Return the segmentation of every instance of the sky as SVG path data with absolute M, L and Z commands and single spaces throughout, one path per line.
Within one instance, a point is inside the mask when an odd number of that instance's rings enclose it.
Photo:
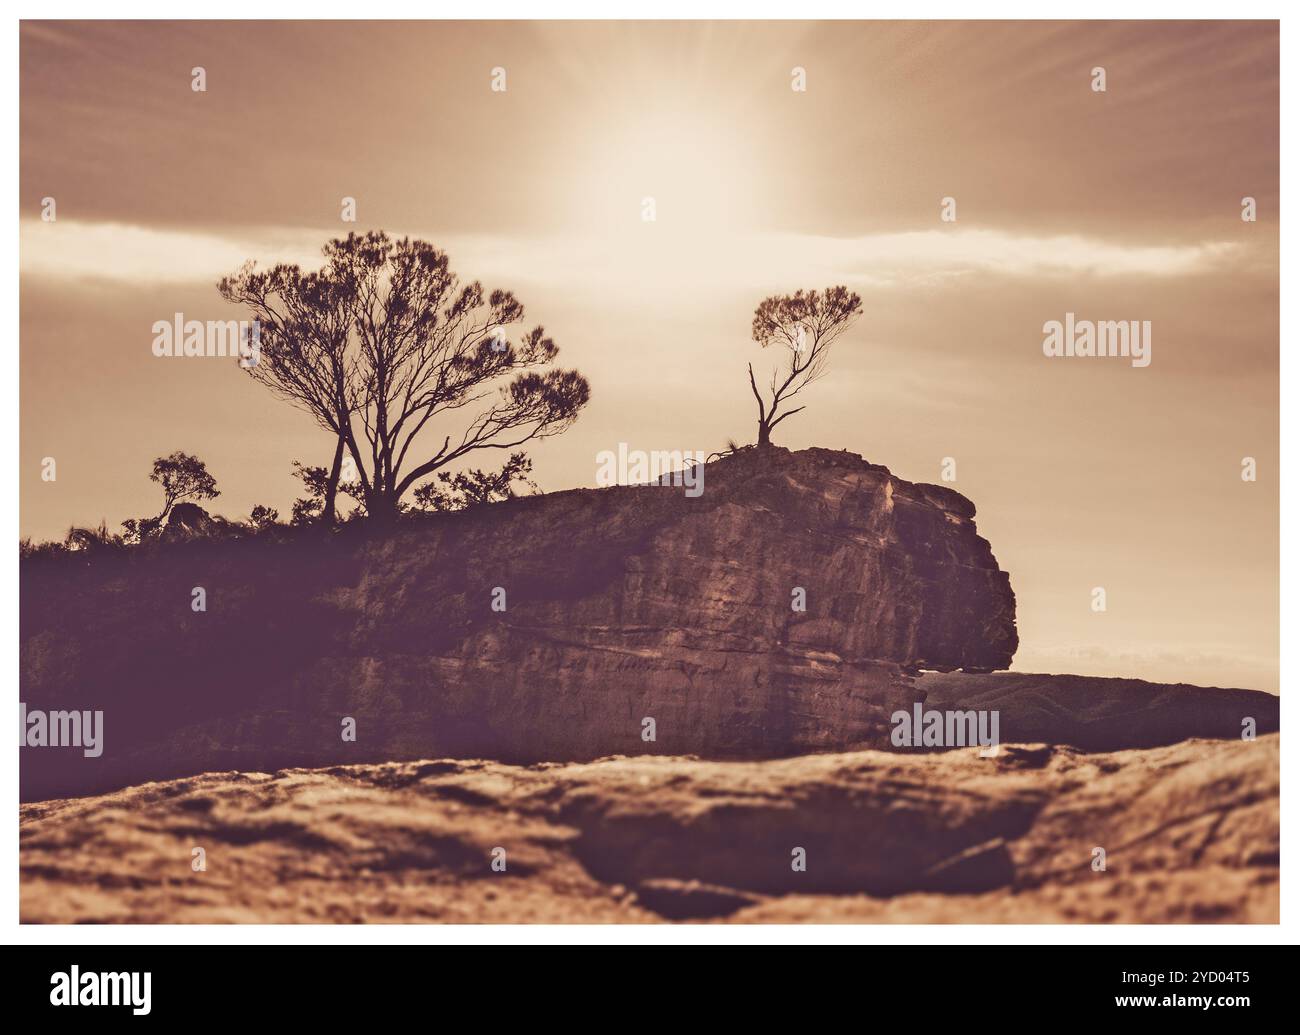
M 433 241 L 463 278 L 510 289 L 592 385 L 592 400 L 572 429 L 529 450 L 544 491 L 594 485 L 602 449 L 713 450 L 757 435 L 745 367 L 773 362 L 749 337 L 753 308 L 767 295 L 843 283 L 862 296 L 863 316 L 832 348 L 829 371 L 773 437 L 778 446 L 847 448 L 909 480 L 939 482 L 947 457 L 1017 595 L 1021 646 L 1013 668 L 1278 690 L 1278 29 L 1273 22 L 155 23 L 25 21 L 20 28 L 21 534 L 60 539 L 68 527 L 158 513 L 162 501 L 148 474 L 153 458 L 179 449 L 203 457 L 223 493 L 211 509 L 238 518 L 260 502 L 288 513 L 297 488 L 291 461 L 328 464 L 334 443 L 305 416 L 222 359 L 161 360 L 150 351 L 155 320 L 239 318 L 213 285 L 248 259 L 315 266 L 327 239 L 373 228 Z M 1044 323 L 1077 319 L 1151 321 L 1151 362 L 1043 355 Z M 1255 458 L 1258 480 L 1242 481 L 1242 458 Z M 41 480 L 43 458 L 57 460 L 57 480 Z M 343 198 L 355 198 L 356 223 L 342 221 Z M 1257 219 L 1242 221 L 1242 198 L 1255 198 Z M 1106 611 L 1093 610 L 1093 588 L 1106 588 Z

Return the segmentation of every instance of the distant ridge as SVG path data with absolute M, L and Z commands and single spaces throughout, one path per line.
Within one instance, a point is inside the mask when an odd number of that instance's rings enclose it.
M 926 692 L 926 708 L 999 710 L 1001 740 L 1010 743 L 1042 742 L 1076 747 L 1088 751 L 1109 751 L 1170 745 L 1190 738 L 1241 739 L 1244 719 L 1253 717 L 1257 736 L 1279 731 L 1279 697 L 1262 691 L 1203 687 L 1186 684 L 1161 684 L 1135 679 L 1005 672 L 982 674 L 955 672 L 924 674 L 916 684 Z

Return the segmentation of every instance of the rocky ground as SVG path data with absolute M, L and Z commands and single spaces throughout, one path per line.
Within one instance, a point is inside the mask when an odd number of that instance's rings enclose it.
M 869 751 L 752 762 L 709 762 L 686 757 L 617 757 L 584 764 L 513 765 L 445 760 L 206 775 L 142 785 L 102 796 L 26 804 L 21 807 L 21 917 L 26 922 L 646 922 L 676 920 L 751 922 L 1222 922 L 1277 923 L 1279 915 L 1278 734 L 1255 739 L 1193 740 L 1157 748 L 1088 754 L 1070 748 L 1004 744 L 996 758 L 981 758 L 975 748 L 928 755 Z M 193 869 L 194 849 L 203 848 L 206 870 Z M 1093 869 L 1099 848 L 1105 851 L 1105 870 Z M 793 868 L 802 848 L 806 869 Z

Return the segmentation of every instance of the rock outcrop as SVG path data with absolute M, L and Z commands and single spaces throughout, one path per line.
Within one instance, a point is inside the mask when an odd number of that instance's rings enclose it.
M 218 523 L 199 505 L 188 502 L 182 502 L 173 507 L 162 530 L 161 536 L 164 541 L 171 542 L 209 536 L 217 529 Z
M 442 756 L 487 757 L 514 762 L 585 760 L 616 753 L 695 754 L 724 758 L 756 758 L 888 744 L 889 714 L 917 698 L 912 675 L 921 668 L 988 671 L 1008 666 L 1017 645 L 1013 592 L 974 523 L 974 505 L 951 489 L 904 481 L 850 453 L 749 449 L 706 467 L 702 496 L 661 485 L 560 492 L 402 524 L 381 535 L 361 527 L 287 542 L 186 539 L 121 557 L 24 565 L 21 589 L 21 694 L 29 709 L 103 710 L 104 754 L 92 760 L 74 748 L 24 748 L 21 771 L 24 800 L 85 793 L 215 769 L 263 769 Z M 355 720 L 355 742 L 344 738 L 348 719 Z
M 1004 745 L 993 759 L 969 749 L 926 755 L 868 751 L 755 762 L 640 757 L 522 768 L 494 762 L 438 760 L 261 773 L 217 773 L 136 787 L 104 796 L 24 805 L 20 814 L 20 917 L 23 922 L 174 923 L 261 922 L 652 922 L 666 919 L 836 923 L 1279 922 L 1279 740 L 1276 734 L 1253 740 L 1190 741 L 1151 750 L 1090 754 L 1044 745 Z M 795 849 L 803 849 L 806 869 L 792 868 Z M 203 849 L 204 870 L 194 870 L 195 848 Z
M 925 698 L 925 709 L 997 711 L 1000 718 L 1000 738 L 1012 742 L 1043 742 L 1096 752 L 1169 745 L 1191 738 L 1237 739 L 1248 733 L 1259 735 L 1280 730 L 1280 697 L 1257 690 L 1203 687 L 1185 684 L 1159 684 L 1136 679 L 1009 672 L 987 674 L 953 673 L 927 673 L 916 681 Z

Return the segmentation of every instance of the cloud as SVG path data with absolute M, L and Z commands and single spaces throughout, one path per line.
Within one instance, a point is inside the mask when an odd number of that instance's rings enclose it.
M 194 230 L 155 228 L 117 223 L 23 220 L 20 229 L 20 272 L 26 276 L 64 280 L 87 280 L 126 284 L 169 284 L 212 283 L 254 256 L 267 265 L 283 260 L 313 266 L 320 264 L 320 247 L 324 234 L 272 231 L 239 237 Z
M 1016 278 L 1111 277 L 1178 277 L 1208 272 L 1239 262 L 1242 244 L 1210 241 L 1186 245 L 1134 244 L 1076 235 L 1036 236 L 992 230 L 932 230 L 875 234 L 846 238 L 791 234 L 691 237 L 669 228 L 655 227 L 616 237 L 520 237 L 419 234 L 444 246 L 467 276 L 545 279 L 552 277 L 577 278 L 602 285 L 651 276 L 747 288 L 756 281 L 804 283 L 817 276 L 872 287 L 923 283 L 982 274 Z M 20 227 L 20 270 L 25 276 L 63 280 L 89 280 L 128 284 L 211 283 L 253 257 L 263 266 L 286 260 L 310 268 L 320 265 L 320 246 L 331 232 L 318 229 L 260 229 L 224 232 L 71 221 L 49 223 L 28 219 Z
M 1235 242 L 1206 242 L 1188 245 L 1138 245 L 1076 235 L 1034 236 L 991 230 L 932 230 L 876 234 L 853 238 L 788 237 L 791 249 L 819 251 L 834 268 L 881 283 L 919 278 L 947 277 L 983 273 L 1025 278 L 1089 275 L 1098 277 L 1133 276 L 1172 277 L 1205 272 L 1232 262 L 1242 248 Z

